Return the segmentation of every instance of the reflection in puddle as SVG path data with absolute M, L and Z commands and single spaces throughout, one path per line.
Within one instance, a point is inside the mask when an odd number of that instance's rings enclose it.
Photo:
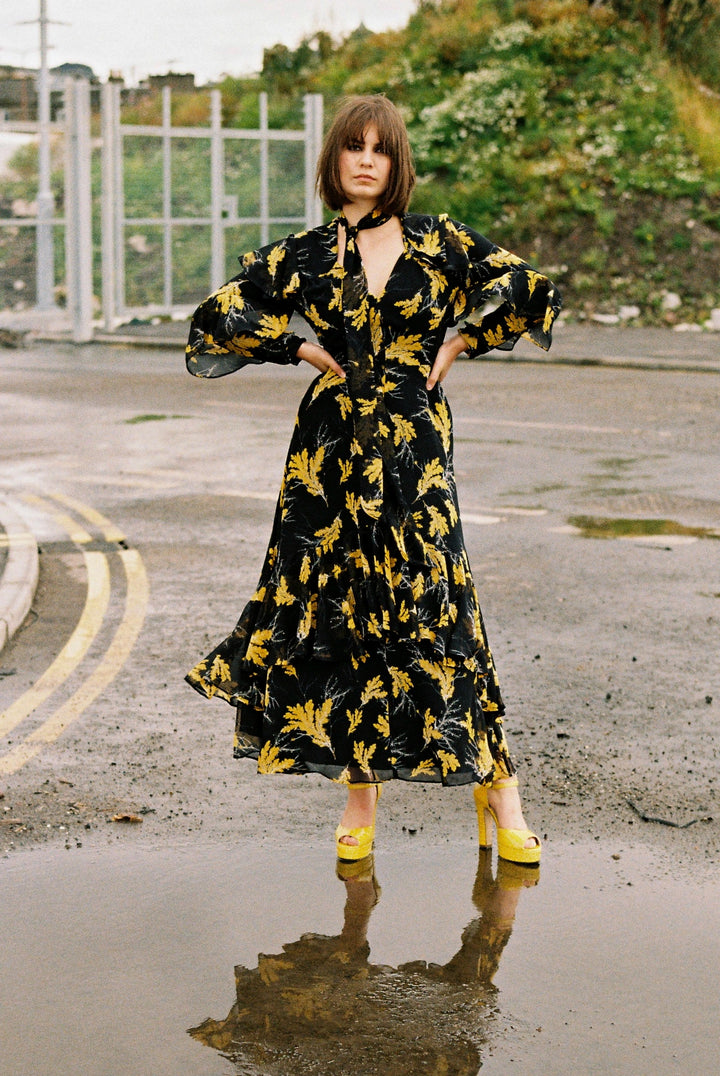
M 616 518 L 579 515 L 570 517 L 567 522 L 573 527 L 580 531 L 582 537 L 597 538 L 654 538 L 659 537 L 720 538 L 720 531 L 715 528 L 687 526 L 672 520 L 660 519 Z
M 425 1073 L 475 1076 L 481 1066 L 480 1047 L 487 1041 L 497 1013 L 492 982 L 512 930 L 521 889 L 536 885 L 539 871 L 500 861 L 494 876 L 490 851 L 481 850 L 471 898 L 479 914 L 463 930 L 457 952 L 443 965 L 420 959 L 394 966 L 371 963 L 367 933 L 371 914 L 381 895 L 372 858 L 356 864 L 338 864 L 338 875 L 346 887 L 343 929 L 337 937 L 308 933 L 282 946 L 281 955 L 259 955 L 257 968 L 235 967 L 236 1001 L 225 1020 L 208 1019 L 188 1033 L 234 1063 L 237 1073 L 285 1074 L 362 1072 L 364 1076 L 388 1072 L 401 1061 L 404 1076 Z

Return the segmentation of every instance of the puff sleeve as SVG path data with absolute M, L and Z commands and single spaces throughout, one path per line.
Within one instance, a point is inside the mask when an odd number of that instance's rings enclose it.
M 247 254 L 241 258 L 242 269 L 239 274 L 202 302 L 193 315 L 186 352 L 186 367 L 192 375 L 208 378 L 223 376 L 247 365 L 268 362 L 283 364 L 298 362 L 296 355 L 303 338 L 288 331 L 290 319 L 296 308 L 300 285 L 295 236 L 290 237 Z
M 561 308 L 561 298 L 554 284 L 515 254 L 495 245 L 463 224 L 448 220 L 447 225 L 450 241 L 464 252 L 465 281 L 458 291 L 455 303 L 456 324 L 462 322 L 458 331 L 465 340 L 467 354 L 472 357 L 484 354 L 492 349 L 511 350 L 519 338 L 524 337 L 545 350 L 550 349 L 552 325 Z M 495 304 L 495 308 L 484 313 L 490 304 Z

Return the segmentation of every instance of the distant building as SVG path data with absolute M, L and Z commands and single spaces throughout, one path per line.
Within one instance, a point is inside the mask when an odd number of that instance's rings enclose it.
M 37 71 L 27 68 L 17 68 L 9 66 L 0 66 L 0 115 L 9 120 L 27 121 L 35 118 L 37 97 Z
M 169 86 L 171 90 L 181 92 L 192 92 L 195 88 L 195 76 L 191 73 L 178 73 L 168 72 L 167 74 L 161 75 L 150 75 L 147 80 L 150 89 L 154 91 Z
M 23 122 L 33 121 L 37 119 L 37 85 L 39 73 L 37 69 L 0 66 L 0 116 L 9 121 L 13 120 Z M 91 67 L 83 64 L 66 63 L 50 69 L 51 119 L 55 120 L 62 108 L 62 93 L 66 78 L 85 79 L 91 84 L 91 107 L 96 108 L 99 102 L 99 82 Z

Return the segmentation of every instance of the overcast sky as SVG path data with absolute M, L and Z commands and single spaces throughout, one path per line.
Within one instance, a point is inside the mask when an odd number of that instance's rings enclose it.
M 242 74 L 260 70 L 263 49 L 279 42 L 295 47 L 303 36 L 324 29 L 339 37 L 362 23 L 374 31 L 403 26 L 416 6 L 415 0 L 221 0 L 47 0 L 48 19 L 49 66 L 70 62 L 87 63 L 103 80 L 111 70 L 120 70 L 129 82 L 167 70 L 195 72 L 199 82 L 210 81 L 223 73 Z M 39 24 L 18 25 L 39 17 L 40 0 L 0 0 L 0 64 L 33 67 L 39 66 Z

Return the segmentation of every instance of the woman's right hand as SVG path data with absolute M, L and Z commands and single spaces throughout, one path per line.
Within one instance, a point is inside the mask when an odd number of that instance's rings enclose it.
M 297 357 L 307 362 L 322 373 L 326 372 L 330 370 L 340 377 L 344 379 L 346 375 L 342 368 L 328 351 L 318 344 L 307 341 L 304 341 L 297 350 Z

